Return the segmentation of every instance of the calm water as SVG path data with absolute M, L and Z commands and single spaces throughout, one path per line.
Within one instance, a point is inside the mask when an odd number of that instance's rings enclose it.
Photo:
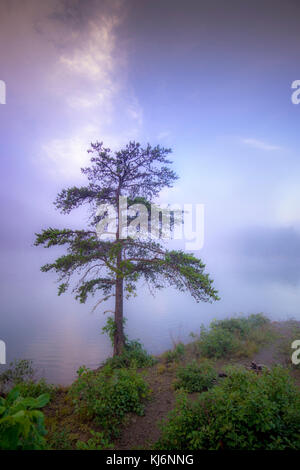
M 68 384 L 76 377 L 76 370 L 83 364 L 91 368 L 96 367 L 111 354 L 111 348 L 108 338 L 101 334 L 101 329 L 105 322 L 105 318 L 101 311 L 90 314 L 93 303 L 80 305 L 69 295 L 57 296 L 53 277 L 40 273 L 41 257 L 19 252 L 15 261 L 13 253 L 6 253 L 7 259 L 5 280 L 0 287 L 2 304 L 0 331 L 0 338 L 6 342 L 7 350 L 7 362 L 17 358 L 25 358 L 32 359 L 39 375 L 53 383 Z M 138 297 L 127 301 L 125 305 L 125 315 L 127 319 L 126 332 L 130 339 L 140 339 L 150 353 L 160 353 L 172 346 L 172 341 L 188 341 L 190 332 L 198 332 L 201 324 L 208 324 L 211 320 L 240 313 L 265 312 L 275 319 L 284 319 L 293 317 L 300 320 L 299 310 L 300 292 L 298 284 L 284 283 L 276 280 L 272 282 L 253 281 L 229 270 L 229 264 L 221 263 L 210 256 L 210 270 L 223 300 L 213 304 L 197 304 L 186 294 L 180 294 L 172 289 L 160 291 L 154 299 L 145 288 L 140 288 Z M 18 272 L 10 266 L 20 265 Z M 46 249 L 45 260 L 50 259 Z M 0 372 L 6 367 L 0 365 Z
M 98 366 L 112 351 L 108 338 L 101 333 L 101 329 L 105 322 L 105 316 L 99 312 L 91 314 L 89 306 L 79 306 L 74 303 L 72 311 L 44 308 L 43 315 L 33 310 L 20 318 L 15 318 L 13 314 L 6 317 L 6 324 L 1 331 L 1 337 L 7 344 L 7 362 L 17 358 L 23 358 L 32 359 L 38 371 L 38 376 L 45 376 L 51 383 L 69 384 L 75 378 L 78 367 L 84 365 L 93 368 Z M 144 298 L 127 302 L 126 307 L 128 320 L 126 331 L 131 339 L 139 338 L 151 353 L 159 353 L 171 346 L 173 341 L 182 340 L 187 340 L 191 331 L 199 328 L 200 324 L 204 319 L 199 313 L 199 306 L 192 303 L 189 307 L 189 319 L 183 309 L 180 315 L 170 315 L 170 309 L 173 303 L 172 298 L 164 293 L 154 299 L 148 295 Z M 58 309 L 56 298 L 53 302 Z M 208 314 L 205 318 L 209 321 Z M 5 367 L 0 366 L 0 371 Z
M 111 347 L 107 338 L 100 332 L 106 318 L 100 313 L 90 314 L 88 306 L 78 305 L 70 299 L 68 308 L 60 304 L 60 298 L 54 297 L 52 305 L 45 304 L 42 311 L 32 308 L 29 313 L 25 309 L 20 317 L 12 312 L 6 316 L 5 323 L 1 330 L 1 339 L 5 340 L 7 347 L 7 362 L 17 358 L 27 358 L 33 360 L 39 376 L 43 376 L 50 382 L 65 385 L 71 383 L 76 376 L 76 371 L 81 364 L 92 368 L 98 366 L 111 352 Z M 180 340 L 188 341 L 190 331 L 198 331 L 201 323 L 208 324 L 212 319 L 228 316 L 228 312 L 237 314 L 241 309 L 225 308 L 225 301 L 218 304 L 196 304 L 186 296 L 177 294 L 173 291 L 169 290 L 160 293 L 155 299 L 146 294 L 142 297 L 125 303 L 128 320 L 127 325 L 127 332 L 130 338 L 139 338 L 151 353 L 159 353 L 172 346 L 172 342 Z M 298 315 L 288 315 L 280 312 L 277 304 L 277 314 L 270 316 L 278 318 L 286 318 Z M 247 313 L 262 309 L 243 309 Z M 5 367 L 0 366 L 0 372 Z

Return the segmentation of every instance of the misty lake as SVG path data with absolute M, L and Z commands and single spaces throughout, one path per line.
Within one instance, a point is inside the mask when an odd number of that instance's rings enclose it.
M 6 342 L 7 354 L 7 363 L 17 358 L 33 359 L 34 366 L 37 370 L 37 376 L 42 376 L 52 383 L 66 385 L 71 383 L 76 376 L 77 369 L 82 365 L 92 368 L 99 366 L 112 352 L 108 338 L 100 332 L 105 322 L 105 316 L 100 312 L 90 313 L 92 304 L 80 305 L 69 296 L 59 297 L 55 295 L 55 286 L 50 288 L 48 278 L 48 286 L 36 293 L 22 299 L 16 296 L 10 300 L 10 310 L 2 317 L 0 338 Z M 144 288 L 138 297 L 125 302 L 125 314 L 127 318 L 126 331 L 130 339 L 140 339 L 148 351 L 153 354 L 158 354 L 171 347 L 176 341 L 188 342 L 190 332 L 198 332 L 202 323 L 207 325 L 214 319 L 232 315 L 242 312 L 246 314 L 264 311 L 275 319 L 284 319 L 292 316 L 299 319 L 299 315 L 291 308 L 284 310 L 285 298 L 281 291 L 281 299 L 275 297 L 273 291 L 259 290 L 258 286 L 242 290 L 239 295 L 232 296 L 234 279 L 226 285 L 223 281 L 223 298 L 220 302 L 212 304 L 195 303 L 188 295 L 178 293 L 171 289 L 162 290 L 153 299 Z M 0 365 L 0 373 L 6 366 Z

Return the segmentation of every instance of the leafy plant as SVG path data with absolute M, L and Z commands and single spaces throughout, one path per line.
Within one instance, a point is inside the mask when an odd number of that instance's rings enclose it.
M 56 430 L 53 432 L 49 432 L 49 434 L 47 434 L 47 447 L 51 450 L 73 450 L 72 441 L 70 438 L 70 433 L 64 429 L 61 430 Z
M 270 323 L 270 320 L 262 314 L 252 314 L 246 317 L 238 317 L 221 320 L 212 322 L 211 327 L 217 329 L 226 330 L 233 334 L 237 335 L 242 338 L 246 338 L 249 337 L 251 330 L 264 326 Z
M 90 432 L 92 436 L 87 442 L 81 441 L 77 441 L 76 446 L 77 450 L 104 450 L 113 449 L 114 446 L 109 441 L 102 432 L 96 432 L 92 430 L 90 430 Z
M 175 389 L 182 388 L 189 392 L 201 392 L 210 388 L 215 384 L 217 377 L 217 372 L 209 361 L 204 361 L 199 365 L 195 360 L 193 362 L 185 366 L 178 369 L 176 376 L 177 376 L 177 380 L 174 384 Z
M 7 450 L 26 450 L 31 449 L 35 450 L 45 448 L 45 441 L 44 436 L 46 432 L 44 425 L 44 415 L 39 409 L 45 406 L 49 400 L 49 394 L 43 394 L 36 398 L 30 397 L 23 398 L 17 386 L 4 398 L 0 397 L 0 449 Z
M 105 364 L 113 368 L 119 368 L 126 367 L 137 368 L 150 367 L 156 363 L 157 361 L 153 356 L 149 355 L 142 345 L 138 340 L 134 340 L 130 341 L 126 340 L 125 346 L 124 346 L 122 354 L 113 357 L 108 359 Z
M 230 331 L 219 328 L 212 328 L 209 330 L 203 327 L 200 334 L 200 338 L 197 344 L 200 354 L 205 357 L 210 358 L 225 358 L 237 352 L 239 348 L 239 343 L 237 339 Z
M 105 364 L 113 368 L 131 367 L 135 368 L 142 367 L 149 367 L 155 364 L 156 362 L 155 358 L 147 353 L 147 352 L 143 347 L 141 343 L 137 340 L 128 340 L 128 336 L 124 334 L 125 342 L 122 353 L 106 360 Z M 109 336 L 112 346 L 114 345 L 114 340 L 116 329 L 116 324 L 114 319 L 111 315 L 110 317 L 108 317 L 105 325 L 102 329 L 102 334 L 106 333 Z M 126 324 L 126 319 L 123 317 L 123 324 Z
M 75 407 L 75 411 L 80 413 L 87 418 L 94 419 L 109 434 L 118 435 L 119 427 L 128 412 L 134 412 L 140 415 L 144 413 L 143 399 L 147 398 L 149 394 L 149 388 L 142 376 L 132 369 L 114 369 L 108 366 L 104 366 L 100 371 L 95 372 L 85 367 L 79 368 L 77 380 L 73 383 L 69 392 L 73 400 Z
M 26 381 L 33 380 L 34 374 L 34 370 L 32 365 L 32 361 L 25 359 L 17 360 L 10 363 L 8 368 L 4 372 L 0 374 L 0 393 L 4 393 L 15 386 L 21 383 Z
M 167 363 L 175 361 L 176 362 L 180 361 L 184 356 L 185 352 L 185 347 L 183 343 L 178 343 L 174 348 L 173 350 L 166 351 L 163 355 L 163 357 Z
M 107 319 L 106 323 L 102 329 L 102 334 L 107 334 L 110 340 L 112 346 L 114 346 L 114 340 L 117 329 L 116 323 L 113 316 L 108 316 Z M 126 318 L 124 316 L 123 319 L 123 329 L 126 322 Z M 126 335 L 124 333 L 124 339 L 126 345 L 127 340 L 128 340 Z
M 35 381 L 31 380 L 22 382 L 19 383 L 18 388 L 22 397 L 33 397 L 35 398 L 41 395 L 46 393 L 50 395 L 49 396 L 51 399 L 56 390 L 55 386 L 51 384 L 49 384 L 42 378 L 41 380 Z
M 228 377 L 223 380 L 220 384 L 201 394 L 196 401 L 190 401 L 184 391 L 180 391 L 175 409 L 169 414 L 169 421 L 164 423 L 161 438 L 155 446 L 159 449 L 178 449 L 182 450 L 213 449 L 273 450 L 300 449 L 300 392 L 294 384 L 287 370 L 280 366 L 276 366 L 270 371 L 265 370 L 260 374 L 241 368 L 231 368 L 227 370 Z
M 262 314 L 252 314 L 246 317 L 239 317 L 226 319 L 212 322 L 209 329 L 202 326 L 199 339 L 195 342 L 199 353 L 204 357 L 213 358 L 227 358 L 233 356 L 244 357 L 248 357 L 254 354 L 263 345 L 273 340 L 274 334 L 270 326 L 270 320 Z

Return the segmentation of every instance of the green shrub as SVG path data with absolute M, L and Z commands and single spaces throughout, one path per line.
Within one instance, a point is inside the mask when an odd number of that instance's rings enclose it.
M 72 385 L 69 392 L 73 400 L 75 407 L 75 411 L 80 413 L 88 418 L 94 419 L 109 434 L 117 435 L 119 430 L 119 426 L 128 412 L 134 412 L 140 415 L 144 413 L 143 399 L 147 397 L 149 393 L 149 388 L 142 376 L 132 369 L 114 369 L 105 365 L 100 371 L 96 372 L 83 367 L 78 371 L 78 378 Z
M 117 329 L 115 320 L 113 316 L 108 316 L 107 319 L 106 323 L 102 329 L 102 334 L 107 334 L 110 340 L 112 347 L 114 346 L 114 339 Z M 127 320 L 124 316 L 123 319 L 123 329 L 125 325 Z M 125 342 L 127 342 L 127 337 L 125 334 Z
M 163 356 L 163 357 L 167 363 L 175 361 L 175 362 L 179 362 L 184 357 L 185 353 L 185 347 L 183 343 L 178 343 L 174 348 L 173 350 L 169 350 L 164 353 Z
M 270 320 L 261 314 L 253 314 L 246 317 L 239 317 L 221 320 L 212 322 L 209 329 L 202 327 L 199 339 L 196 342 L 196 346 L 200 355 L 210 358 L 227 358 L 231 356 L 249 357 L 259 350 L 261 346 L 271 341 L 275 337 L 270 326 Z
M 24 359 L 16 360 L 10 363 L 8 368 L 4 372 L 0 374 L 0 393 L 4 393 L 11 389 L 15 386 L 22 382 L 26 381 L 33 380 L 34 374 L 34 370 L 32 366 L 32 361 Z
M 238 352 L 239 346 L 239 342 L 231 332 L 225 329 L 217 328 L 213 328 L 209 330 L 202 328 L 198 345 L 199 351 L 202 356 L 209 358 L 226 358 Z
M 201 394 L 196 401 L 190 401 L 184 391 L 180 391 L 176 407 L 169 416 L 169 421 L 164 423 L 161 439 L 156 443 L 156 448 L 161 449 L 191 450 L 204 449 L 214 450 L 218 449 L 269 450 L 300 449 L 300 393 L 292 381 L 287 370 L 277 365 L 270 371 L 265 370 L 260 374 L 241 368 L 232 368 L 226 372 L 230 374 L 220 384 Z
M 209 361 L 204 361 L 199 365 L 195 360 L 193 362 L 185 366 L 178 369 L 176 376 L 177 376 L 177 380 L 174 385 L 176 389 L 181 388 L 189 392 L 201 392 L 210 388 L 214 385 L 217 378 L 217 372 Z
M 53 432 L 49 432 L 48 430 L 47 439 L 47 450 L 72 450 L 73 448 L 73 442 L 70 438 L 70 434 L 66 429 L 62 429 L 60 430 L 56 430 Z
M 43 378 L 38 381 L 28 380 L 29 381 L 20 382 L 18 386 L 18 390 L 20 391 L 20 395 L 25 398 L 26 397 L 33 397 L 35 398 L 41 395 L 46 393 L 49 394 L 50 398 L 54 395 L 56 388 L 54 385 L 48 384 Z
M 125 345 L 122 354 L 111 358 L 108 358 L 103 365 L 107 365 L 113 368 L 121 368 L 125 367 L 138 368 L 150 367 L 157 362 L 153 356 L 149 355 L 142 345 L 138 340 L 128 340 L 127 334 L 125 337 Z M 111 316 L 109 316 L 104 327 L 102 329 L 102 334 L 107 334 L 111 343 L 114 347 L 114 338 L 116 330 L 116 324 L 114 318 Z M 123 317 L 123 324 L 124 326 L 127 320 Z
M 0 397 L 0 449 L 7 450 L 27 450 L 31 449 L 36 450 L 45 448 L 45 441 L 44 436 L 46 432 L 44 425 L 44 415 L 39 409 L 46 405 L 49 400 L 49 395 L 43 394 L 36 398 L 30 397 L 22 397 L 19 389 L 16 387 L 9 392 L 6 398 Z
M 259 328 L 266 325 L 270 324 L 270 319 L 261 313 L 257 314 L 254 314 L 248 315 L 247 320 L 251 327 L 254 328 Z
M 77 441 L 76 446 L 77 450 L 104 450 L 113 449 L 113 446 L 104 435 L 102 432 L 96 432 L 92 430 L 90 430 L 91 435 L 92 433 L 92 438 L 91 438 L 86 442 L 81 441 Z
M 122 354 L 118 356 L 115 356 L 106 360 L 105 365 L 108 365 L 113 368 L 121 368 L 125 367 L 138 368 L 150 367 L 157 362 L 155 358 L 147 353 L 140 342 L 136 340 L 131 341 L 127 341 Z
M 232 318 L 216 321 L 211 324 L 211 327 L 217 329 L 226 330 L 235 335 L 237 335 L 242 338 L 248 338 L 250 334 L 251 330 L 259 328 L 266 325 L 270 323 L 268 318 L 261 314 L 252 314 L 246 317 L 240 317 Z

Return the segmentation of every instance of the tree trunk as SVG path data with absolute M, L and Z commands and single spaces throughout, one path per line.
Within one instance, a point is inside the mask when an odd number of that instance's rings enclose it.
M 123 278 L 118 275 L 116 280 L 115 303 L 115 320 L 116 328 L 114 338 L 114 356 L 122 353 L 125 343 L 123 327 Z
M 121 271 L 122 253 L 122 247 L 117 255 L 117 261 L 116 265 L 117 269 L 116 281 L 115 298 L 115 322 L 116 328 L 114 338 L 114 356 L 121 354 L 125 345 L 125 340 L 123 328 L 123 279 Z M 120 189 L 120 185 L 117 192 L 117 207 L 118 221 L 116 237 L 116 241 L 120 243 L 119 222 L 119 205 Z

